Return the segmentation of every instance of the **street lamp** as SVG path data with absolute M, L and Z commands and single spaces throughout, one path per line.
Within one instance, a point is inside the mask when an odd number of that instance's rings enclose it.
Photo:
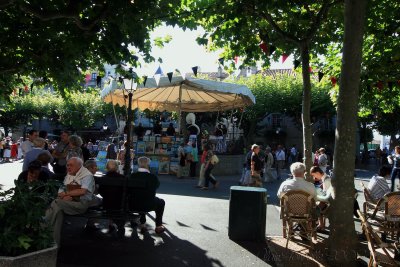
M 131 146 L 131 141 L 132 125 L 133 117 L 132 106 L 132 102 L 133 94 L 137 87 L 137 83 L 134 82 L 135 76 L 136 78 L 136 73 L 134 73 L 132 68 L 130 68 L 129 71 L 130 75 L 129 79 L 121 78 L 120 79 L 123 83 L 123 90 L 125 90 L 128 94 L 128 108 L 127 115 L 128 113 L 127 124 L 127 145 L 125 148 L 125 158 L 124 175 L 128 176 L 130 174 L 131 170 L 131 152 L 130 154 Z
M 103 130 L 106 131 L 107 131 L 108 127 L 108 124 L 105 122 L 103 125 Z

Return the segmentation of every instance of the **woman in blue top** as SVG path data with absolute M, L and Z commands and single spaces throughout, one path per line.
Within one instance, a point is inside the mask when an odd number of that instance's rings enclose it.
M 393 164 L 393 168 L 391 174 L 391 192 L 395 191 L 394 190 L 396 176 L 399 176 L 400 179 L 400 146 L 396 146 L 394 150 L 395 153 L 387 157 L 390 164 Z

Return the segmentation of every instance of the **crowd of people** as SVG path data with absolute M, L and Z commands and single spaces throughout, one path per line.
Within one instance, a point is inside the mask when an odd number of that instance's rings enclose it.
M 45 213 L 44 219 L 52 226 L 55 243 L 60 247 L 60 238 L 64 214 L 73 215 L 85 213 L 89 207 L 104 204 L 106 208 L 121 210 L 122 206 L 121 198 L 123 189 L 120 187 L 116 189 L 109 186 L 96 186 L 95 175 L 97 171 L 97 165 L 95 160 L 90 158 L 90 150 L 83 143 L 81 137 L 71 134 L 67 131 L 63 131 L 60 136 L 60 141 L 53 147 L 47 143 L 45 138 L 39 137 L 38 131 L 31 130 L 25 142 L 21 144 L 23 156 L 23 169 L 17 180 L 17 185 L 23 183 L 46 183 L 51 180 L 57 180 L 61 182 L 60 188 Z M 140 213 L 140 228 L 142 232 L 146 230 L 146 212 L 151 211 L 156 211 L 156 225 L 155 232 L 161 234 L 165 229 L 162 223 L 162 218 L 165 204 L 164 200 L 156 197 L 156 191 L 160 183 L 156 175 L 150 173 L 150 159 L 146 157 L 140 157 L 138 161 L 139 167 L 138 172 L 131 174 L 128 179 L 136 179 L 143 180 L 146 186 L 143 190 L 140 207 L 136 206 L 132 209 L 145 211 Z M 115 179 L 125 179 L 125 176 L 119 173 L 119 164 L 117 160 L 109 159 L 106 166 L 106 176 Z M 117 227 L 118 232 L 125 233 L 124 223 L 120 223 Z M 88 228 L 93 227 L 88 221 Z M 114 224 L 110 224 L 110 229 Z

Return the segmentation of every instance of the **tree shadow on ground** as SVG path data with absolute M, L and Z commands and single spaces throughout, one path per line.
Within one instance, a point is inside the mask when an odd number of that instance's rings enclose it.
M 159 235 L 155 233 L 153 228 L 148 225 L 149 230 L 143 233 L 134 225 L 130 226 L 128 222 L 125 227 L 126 233 L 122 238 L 115 232 L 111 232 L 107 229 L 108 221 L 104 220 L 98 221 L 101 226 L 100 230 L 90 231 L 83 230 L 86 221 L 82 218 L 68 218 L 69 224 L 64 224 L 63 229 L 61 245 L 58 255 L 57 266 L 61 267 L 72 266 L 145 266 L 218 266 L 222 266 L 221 261 L 207 257 L 207 251 L 200 248 L 188 241 L 179 238 L 167 230 L 163 234 Z
M 279 266 L 329 266 L 329 257 L 354 257 L 357 263 L 357 266 L 363 267 L 368 265 L 367 263 L 369 256 L 368 246 L 362 234 L 358 233 L 357 237 L 358 239 L 358 248 L 352 253 L 347 252 L 335 253 L 330 253 L 328 246 L 328 233 L 318 234 L 316 243 L 314 240 L 314 245 L 312 249 L 308 241 L 303 241 L 297 237 L 289 241 L 288 248 L 286 248 L 286 239 L 281 236 L 273 237 L 267 237 L 267 243 L 270 254 L 267 256 Z
M 260 259 L 265 262 L 270 266 L 277 266 L 274 261 L 273 256 L 266 242 L 262 242 L 242 241 L 234 241 L 233 239 L 234 242 Z

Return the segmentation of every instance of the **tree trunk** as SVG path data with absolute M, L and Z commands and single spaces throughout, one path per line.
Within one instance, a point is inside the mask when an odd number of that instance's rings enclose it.
M 302 114 L 303 136 L 303 162 L 305 163 L 307 172 L 309 171 L 313 164 L 312 157 L 312 136 L 310 115 L 311 101 L 311 85 L 309 65 L 309 59 L 310 61 L 309 52 L 309 46 L 308 42 L 302 43 L 300 48 L 301 52 L 302 66 L 303 90 L 302 107 Z M 312 181 L 311 177 L 309 174 L 306 176 L 306 180 Z
M 338 100 L 335 150 L 334 157 L 334 178 L 332 179 L 333 193 L 333 200 L 331 204 L 329 219 L 331 232 L 329 240 L 329 260 L 332 266 L 356 266 L 357 246 L 357 242 L 353 219 L 354 189 L 354 175 L 355 161 L 357 116 L 362 48 L 363 34 L 366 4 L 367 0 L 345 0 L 345 21 L 343 54 L 340 84 Z

